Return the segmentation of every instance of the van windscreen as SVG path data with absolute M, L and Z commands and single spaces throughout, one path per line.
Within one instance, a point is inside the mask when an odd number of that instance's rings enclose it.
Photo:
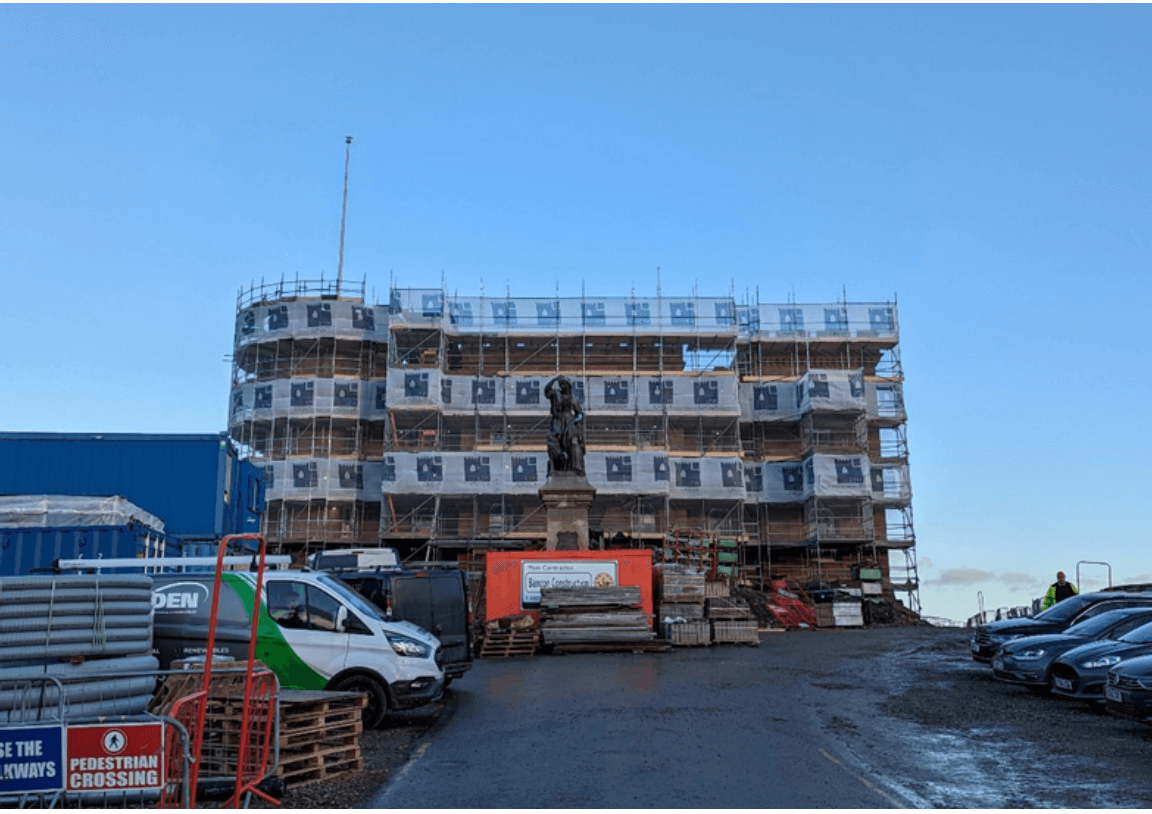
M 380 610 L 373 605 L 343 583 L 326 575 L 318 574 L 317 578 L 319 582 L 356 610 L 363 615 L 382 622 L 386 621 L 382 616 Z

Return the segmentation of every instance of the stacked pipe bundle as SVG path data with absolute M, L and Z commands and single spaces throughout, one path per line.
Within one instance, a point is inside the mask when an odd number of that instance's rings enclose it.
M 151 578 L 145 575 L 50 575 L 1 578 L 0 583 L 0 724 L 55 718 L 58 708 L 66 719 L 74 720 L 99 716 L 144 713 L 154 692 L 158 662 L 152 655 Z

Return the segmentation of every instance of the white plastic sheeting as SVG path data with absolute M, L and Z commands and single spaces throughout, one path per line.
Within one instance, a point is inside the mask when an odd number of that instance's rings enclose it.
M 441 371 L 435 368 L 424 368 L 390 367 L 388 370 L 386 396 L 389 407 L 441 407 L 445 402 L 441 387 Z
M 376 502 L 381 499 L 384 464 L 377 462 L 354 461 L 321 458 L 317 459 L 296 459 L 269 461 L 261 467 L 264 475 L 267 500 L 306 500 L 313 498 L 330 498 Z
M 861 455 L 839 456 L 817 454 L 797 462 L 769 462 L 746 465 L 746 499 L 750 502 L 773 503 L 802 503 L 813 497 L 870 497 L 871 491 L 868 457 Z
M 387 308 L 355 302 L 310 298 L 301 300 L 266 303 L 243 309 L 237 314 L 235 340 L 236 347 L 242 347 L 255 342 L 292 338 L 340 337 L 357 340 L 369 340 L 388 343 L 389 324 Z
M 642 375 L 571 377 L 576 395 L 589 413 L 673 412 L 738 414 L 740 410 L 736 378 L 732 375 L 701 374 L 692 376 L 646 376 Z M 449 376 L 430 370 L 398 370 L 389 380 L 390 403 L 394 406 L 441 406 L 444 412 L 519 412 L 547 414 L 551 408 L 543 390 L 554 376 L 497 376 L 485 377 Z
M 253 382 L 235 386 L 232 390 L 231 421 L 252 420 L 284 416 L 310 416 L 317 415 L 384 420 L 387 416 L 387 383 L 383 381 L 366 381 L 342 378 L 327 378 L 301 379 L 294 378 L 263 382 Z
M 392 295 L 393 324 L 416 325 L 441 324 L 446 332 L 456 334 L 509 333 L 555 335 L 610 334 L 736 334 L 735 302 L 730 298 L 701 297 L 637 298 L 554 298 L 464 297 L 446 296 L 435 290 L 395 290 Z
M 764 382 L 746 382 L 740 384 L 739 395 L 741 413 L 747 420 L 762 421 L 794 421 L 814 410 L 861 412 L 866 411 L 865 384 L 862 370 L 811 370 L 798 378 Z
M 873 465 L 865 455 L 815 455 L 798 462 L 746 463 L 735 457 L 679 457 L 651 451 L 616 452 L 588 452 L 585 462 L 586 477 L 598 493 L 627 495 L 642 494 L 667 495 L 673 498 L 731 499 L 767 503 L 802 503 L 813 497 L 871 498 L 879 502 L 904 503 L 912 497 L 906 465 Z M 381 483 L 384 493 L 432 495 L 509 494 L 536 494 L 547 478 L 548 455 L 542 452 L 455 452 L 386 452 Z
M 132 522 L 139 523 L 157 532 L 164 532 L 164 522 L 121 496 L 53 495 L 0 495 L 0 527 L 11 528 L 42 528 L 108 526 L 122 526 Z
M 521 298 L 497 297 L 452 297 L 437 289 L 392 290 L 389 316 L 393 325 L 420 326 L 442 326 L 447 332 L 459 334 L 496 333 L 549 334 L 722 334 L 728 332 L 759 338 L 875 338 L 896 340 L 898 333 L 897 309 L 893 303 L 756 304 L 740 303 L 731 297 Z
M 800 462 L 765 462 L 745 465 L 746 501 L 766 503 L 802 503 L 813 497 L 868 497 L 877 502 L 903 503 L 911 499 L 911 491 L 907 465 L 873 464 L 865 455 L 833 455 L 815 454 Z
M 889 338 L 895 340 L 898 334 L 896 306 L 892 304 L 864 303 L 833 303 L 829 304 L 761 304 L 737 308 L 737 316 L 741 334 L 756 338 L 779 337 L 836 338 Z
M 458 495 L 479 494 L 535 494 L 547 479 L 548 455 L 542 452 L 446 453 L 411 453 L 395 452 L 385 454 L 383 485 L 385 493 Z M 585 461 L 586 478 L 598 491 L 607 494 L 666 494 L 675 498 L 697 498 L 744 499 L 743 463 L 737 458 L 681 458 L 661 453 L 640 451 L 620 453 L 588 452 Z

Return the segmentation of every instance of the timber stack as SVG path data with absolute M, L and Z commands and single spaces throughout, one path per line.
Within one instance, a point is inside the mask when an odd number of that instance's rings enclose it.
M 657 568 L 658 617 L 661 621 L 662 634 L 674 645 L 685 646 L 708 646 L 712 641 L 710 621 L 705 616 L 705 601 L 709 583 L 704 570 L 681 564 L 665 563 Z
M 639 586 L 608 586 L 600 587 L 546 588 L 541 590 L 541 631 L 543 643 L 566 649 L 589 645 L 600 646 L 606 645 L 629 646 L 651 643 L 655 636 L 651 623 L 651 616 L 643 611 Z
M 712 641 L 716 643 L 743 643 L 759 646 L 759 624 L 747 602 L 740 597 L 722 596 L 710 596 L 705 602 L 706 614 L 711 626 Z

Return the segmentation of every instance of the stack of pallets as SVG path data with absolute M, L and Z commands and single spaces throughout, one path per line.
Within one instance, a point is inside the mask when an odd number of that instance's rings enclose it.
M 477 652 L 478 658 L 499 659 L 534 655 L 540 644 L 540 629 L 534 626 L 530 628 L 518 629 L 496 627 L 485 630 Z
M 543 643 L 562 650 L 613 649 L 628 649 L 651 644 L 655 636 L 651 623 L 651 616 L 643 612 L 639 586 L 626 586 L 547 588 L 541 590 L 541 630 Z
M 278 764 L 269 771 L 291 787 L 327 779 L 364 768 L 359 744 L 362 730 L 362 710 L 368 698 L 360 693 L 289 690 L 280 690 L 277 703 L 279 719 Z M 244 673 L 239 671 L 213 674 L 205 716 L 200 777 L 235 777 L 240 742 L 244 699 Z M 157 714 L 165 714 L 176 700 L 201 689 L 202 673 L 190 671 L 186 674 L 166 675 L 150 709 Z
M 657 569 L 658 615 L 664 637 L 674 645 L 683 646 L 704 646 L 711 644 L 711 630 L 709 621 L 704 615 L 707 583 L 705 570 L 672 563 L 665 563 Z
M 276 773 L 289 787 L 329 779 L 344 773 L 358 771 L 364 767 L 359 744 L 362 730 L 362 710 L 368 699 L 361 693 L 290 690 L 281 690 L 280 695 L 279 762 Z
M 711 623 L 713 641 L 717 643 L 739 643 L 759 645 L 759 624 L 747 602 L 743 598 L 733 597 L 711 597 L 706 600 L 706 614 Z

